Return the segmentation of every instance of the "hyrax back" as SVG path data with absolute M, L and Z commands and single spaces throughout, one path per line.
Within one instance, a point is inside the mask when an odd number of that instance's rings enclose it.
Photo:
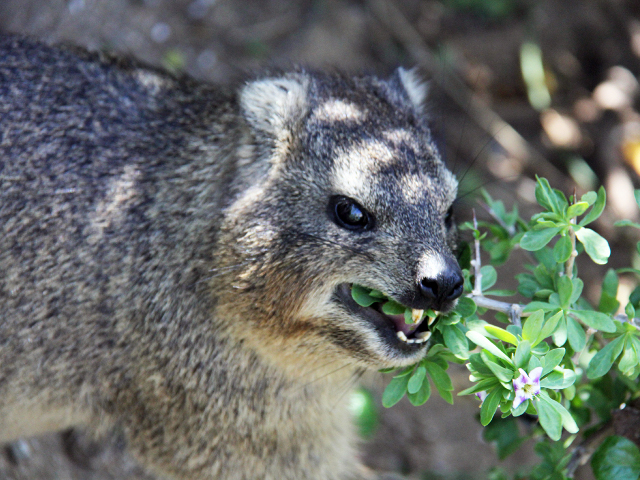
M 345 479 L 370 478 L 357 464 L 345 394 L 359 370 L 411 364 L 426 353 L 425 324 L 413 331 L 398 319 L 355 304 L 349 294 L 352 283 L 375 288 L 413 309 L 449 309 L 461 291 L 460 271 L 451 254 L 452 237 L 450 211 L 457 185 L 438 157 L 421 111 L 425 88 L 408 72 L 400 69 L 388 80 L 297 71 L 260 77 L 228 91 L 177 79 L 123 61 L 66 49 L 52 48 L 14 36 L 0 40 L 0 441 L 78 425 L 94 429 L 116 426 L 124 431 L 133 454 L 152 471 L 175 479 Z

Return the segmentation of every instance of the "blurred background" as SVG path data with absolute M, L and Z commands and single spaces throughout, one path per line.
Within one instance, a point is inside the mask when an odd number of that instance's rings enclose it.
M 640 187 L 640 115 L 638 111 L 640 60 L 640 3 L 636 0 L 119 0 L 1 0 L 0 5 L 0 32 L 22 32 L 49 42 L 67 42 L 93 49 L 105 49 L 205 81 L 224 83 L 236 82 L 255 69 L 296 65 L 389 75 L 397 66 L 418 67 L 431 86 L 427 110 L 446 162 L 461 180 L 457 219 L 468 220 L 472 208 L 485 215 L 473 198 L 482 186 L 510 207 L 517 202 L 524 217 L 534 211 L 534 175 L 546 176 L 555 188 L 580 194 L 605 184 L 609 206 L 594 227 L 611 242 L 613 254 L 608 266 L 580 265 L 588 297 L 597 303 L 600 281 L 609 267 L 639 266 L 633 231 L 613 228 L 613 222 L 621 217 L 639 221 L 632 189 Z M 405 401 L 383 412 L 379 397 L 386 381 L 377 377 L 367 380 L 368 393 L 355 397 L 363 408 L 363 460 L 373 468 L 402 472 L 417 480 L 483 480 L 496 465 L 510 473 L 537 460 L 530 443 L 517 441 L 517 433 L 526 434 L 529 425 L 517 422 L 495 427 L 516 429 L 512 442 L 505 442 L 506 435 L 482 429 L 476 419 L 479 404 L 475 398 L 457 397 L 453 407 L 436 397 L 417 409 Z M 147 478 L 124 453 L 120 438 L 108 438 L 96 443 L 75 431 L 8 445 L 0 456 L 0 478 L 77 479 Z M 625 302 L 638 279 L 622 275 L 618 294 Z M 464 368 L 451 372 L 457 392 L 469 385 Z M 500 267 L 500 277 L 509 281 L 522 265 Z M 576 478 L 590 479 L 588 468 L 579 469 Z M 503 461 L 498 458 L 517 448 L 517 452 Z

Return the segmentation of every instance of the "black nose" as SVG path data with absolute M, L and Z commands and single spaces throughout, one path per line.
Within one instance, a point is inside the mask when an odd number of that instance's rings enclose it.
M 462 295 L 463 289 L 463 279 L 461 270 L 456 261 L 452 258 L 446 258 L 442 270 L 433 278 L 426 277 L 421 279 L 419 283 L 419 289 L 422 296 L 432 302 L 433 309 L 440 310 L 446 303 L 454 300 Z

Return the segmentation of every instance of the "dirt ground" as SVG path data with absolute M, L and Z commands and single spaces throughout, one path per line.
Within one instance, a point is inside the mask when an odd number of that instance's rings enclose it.
M 629 266 L 633 261 L 634 238 L 611 227 L 617 218 L 637 218 L 632 188 L 640 186 L 640 117 L 638 110 L 640 62 L 640 3 L 635 0 L 536 0 L 405 0 L 1 0 L 0 5 L 0 32 L 26 33 L 51 42 L 69 42 L 93 49 L 107 49 L 207 81 L 229 83 L 256 69 L 301 64 L 312 67 L 390 74 L 397 66 L 419 66 L 431 83 L 430 116 L 449 166 L 462 180 L 458 218 L 468 219 L 474 190 L 481 184 L 508 204 L 518 201 L 524 214 L 532 210 L 533 174 L 545 175 L 557 189 L 585 191 L 603 183 L 609 192 L 609 206 L 596 228 L 612 242 L 611 267 Z M 511 471 L 537 460 L 528 444 L 505 462 L 498 462 L 492 444 L 482 440 L 482 430 L 477 421 L 478 405 L 475 398 L 458 397 L 453 407 L 435 397 L 419 409 L 405 401 L 382 413 L 376 434 L 364 444 L 363 458 L 372 468 L 402 472 L 414 478 L 446 480 L 481 479 L 496 464 Z M 126 454 L 122 440 L 110 437 L 97 445 L 73 431 L 14 443 L 0 452 L 0 479 L 79 479 L 147 478 Z M 534 84 L 523 81 L 522 66 L 535 65 L 536 54 L 542 58 L 542 80 L 536 101 Z M 598 281 L 606 270 L 584 265 L 594 282 L 585 288 L 590 298 L 598 298 Z M 468 386 L 464 368 L 453 373 L 456 392 Z M 378 401 L 385 381 L 375 378 L 368 382 Z M 622 295 L 630 293 L 635 278 L 621 278 Z M 506 279 L 514 267 L 506 265 L 500 275 Z M 588 479 L 591 475 L 583 468 L 575 478 Z

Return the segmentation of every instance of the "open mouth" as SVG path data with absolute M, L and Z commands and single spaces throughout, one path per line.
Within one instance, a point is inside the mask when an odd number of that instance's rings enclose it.
M 378 297 L 370 298 L 368 302 L 357 303 L 352 296 L 352 288 L 359 288 L 353 285 L 344 283 L 338 286 L 336 293 L 341 302 L 352 312 L 368 320 L 376 331 L 389 342 L 415 348 L 421 347 L 429 340 L 431 333 L 429 326 L 435 318 L 428 315 L 426 311 L 408 308 L 393 302 L 396 308 L 390 308 L 384 304 L 389 303 L 389 298 L 378 293 Z

